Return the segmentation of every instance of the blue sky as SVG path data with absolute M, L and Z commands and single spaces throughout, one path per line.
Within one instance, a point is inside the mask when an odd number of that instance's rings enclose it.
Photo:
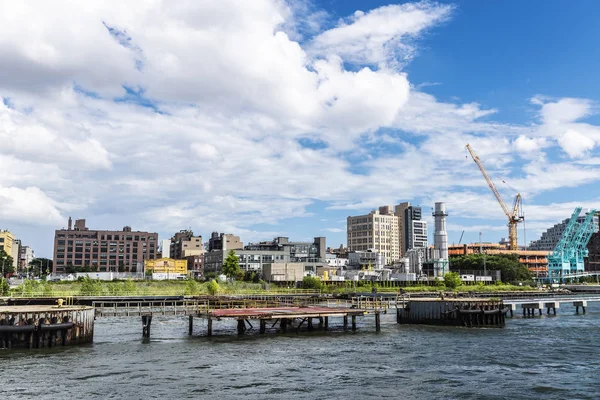
M 594 18 L 600 10 L 598 2 L 487 2 L 481 1 L 401 2 L 329 0 L 288 2 L 264 0 L 242 3 L 226 0 L 191 3 L 143 2 L 133 11 L 115 1 L 98 2 L 93 8 L 67 2 L 63 7 L 9 4 L 0 19 L 0 57 L 5 64 L 0 72 L 0 168 L 11 173 L 0 175 L 0 228 L 10 230 L 44 257 L 51 254 L 54 229 L 65 226 L 68 216 L 87 219 L 90 228 L 117 229 L 129 224 L 135 229 L 157 231 L 162 239 L 181 229 L 190 228 L 206 237 L 214 230 L 239 234 L 244 242 L 266 240 L 281 234 L 299 240 L 326 235 L 330 246 L 345 244 L 345 218 L 406 200 L 423 207 L 428 220 L 434 201 L 447 201 L 450 242 L 477 240 L 480 231 L 487 242 L 506 237 L 505 217 L 463 146 L 469 141 L 481 157 L 508 205 L 518 190 L 523 194 L 527 231 L 520 230 L 520 244 L 536 238 L 546 228 L 569 216 L 574 206 L 596 207 L 598 202 L 600 123 L 598 107 L 600 53 L 595 50 L 600 28 Z

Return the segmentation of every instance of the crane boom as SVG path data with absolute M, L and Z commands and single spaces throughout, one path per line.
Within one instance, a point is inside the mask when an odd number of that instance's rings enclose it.
M 467 144 L 466 147 L 485 179 L 488 185 L 492 191 L 497 200 L 500 204 L 505 214 L 511 219 L 512 215 L 502 198 L 500 194 L 495 185 L 487 173 L 479 157 L 475 153 L 469 144 Z
M 507 207 L 494 183 L 487 173 L 479 157 L 475 153 L 468 143 L 466 147 L 485 179 L 489 187 L 493 193 L 508 219 L 509 237 L 509 250 L 518 250 L 517 224 L 523 221 L 523 217 L 519 215 L 519 211 L 521 200 L 521 195 L 517 193 L 513 206 L 512 211 Z

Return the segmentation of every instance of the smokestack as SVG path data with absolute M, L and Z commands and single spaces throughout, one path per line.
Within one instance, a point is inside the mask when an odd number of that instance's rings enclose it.
M 446 227 L 446 219 L 447 215 L 446 210 L 445 203 L 441 202 L 435 202 L 435 211 L 433 215 L 435 219 L 434 252 L 436 253 L 438 258 L 444 260 L 448 260 L 448 245 Z
M 71 230 L 72 228 L 72 219 L 73 218 L 69 217 L 68 222 L 68 230 Z

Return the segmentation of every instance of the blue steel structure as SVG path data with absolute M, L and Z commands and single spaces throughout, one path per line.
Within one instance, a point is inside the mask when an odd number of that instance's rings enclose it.
M 569 275 L 571 270 L 571 254 L 573 254 L 571 242 L 577 223 L 577 219 L 582 210 L 582 207 L 576 207 L 560 239 L 552 252 L 548 258 L 548 281 L 557 283 L 562 281 L 564 275 Z
M 571 261 L 571 273 L 584 273 L 584 257 L 587 257 L 589 252 L 587 248 L 587 245 L 594 231 L 593 219 L 596 213 L 596 209 L 592 209 L 588 213 L 583 223 L 582 222 L 572 241 L 571 253 L 570 263 Z
M 576 222 L 583 208 L 576 207 L 560 239 L 555 248 L 548 258 L 548 281 L 555 283 L 561 282 L 571 278 L 585 275 L 584 268 L 584 257 L 588 256 L 587 245 L 594 231 L 594 225 L 593 221 L 596 213 L 595 209 L 590 210 L 587 214 L 585 220 L 581 223 Z

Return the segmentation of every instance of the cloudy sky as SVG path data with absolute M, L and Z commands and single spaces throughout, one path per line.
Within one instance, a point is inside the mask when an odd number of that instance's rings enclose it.
M 68 217 L 85 218 L 93 229 L 117 229 L 130 224 L 134 230 L 157 231 L 163 239 L 180 229 L 191 228 L 206 238 L 214 230 L 239 234 L 244 242 L 269 239 L 280 234 L 299 240 L 326 235 L 330 246 L 345 243 L 345 217 L 368 212 L 380 205 L 409 201 L 422 206 L 428 216 L 435 201 L 447 202 L 450 242 L 475 240 L 482 231 L 484 239 L 495 242 L 506 235 L 505 216 L 464 147 L 469 142 L 479 154 L 509 205 L 517 191 L 523 194 L 527 239 L 520 228 L 520 242 L 534 240 L 543 229 L 568 216 L 575 205 L 598 206 L 600 121 L 598 110 L 600 53 L 596 50 L 598 2 L 526 4 L 519 1 L 491 2 L 426 2 L 258 0 L 149 1 L 0 1 L 0 211 L 0 228 L 11 230 L 42 257 L 51 254 L 54 229 L 64 227 Z

